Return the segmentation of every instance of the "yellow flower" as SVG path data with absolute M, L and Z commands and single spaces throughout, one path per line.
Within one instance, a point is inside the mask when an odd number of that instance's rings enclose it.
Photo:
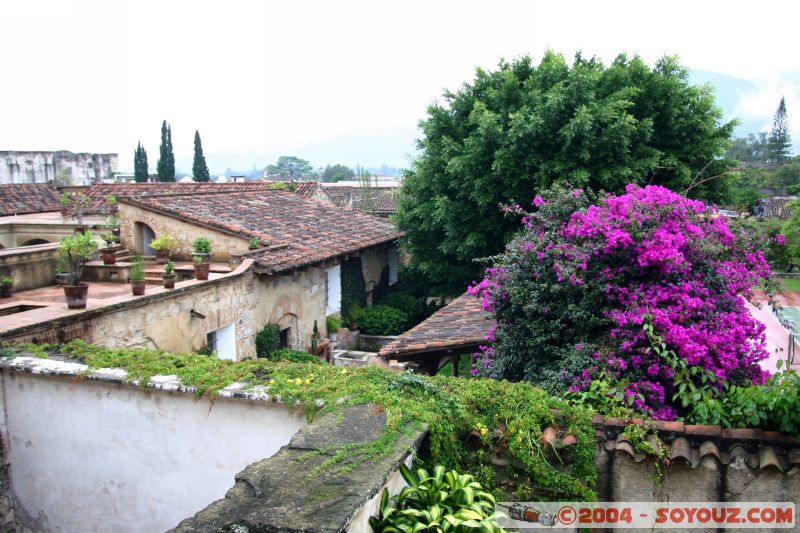
M 269 382 L 270 386 L 271 385 L 275 384 L 275 380 L 274 379 L 270 379 Z
M 306 385 L 309 385 L 311 383 L 311 379 L 306 379 L 305 382 Z

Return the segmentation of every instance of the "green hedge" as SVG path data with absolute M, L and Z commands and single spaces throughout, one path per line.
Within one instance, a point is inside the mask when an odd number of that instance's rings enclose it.
M 341 314 L 345 321 L 351 321 L 350 313 L 354 306 L 364 307 L 366 304 L 366 288 L 362 268 L 362 262 L 360 257 L 344 261 L 341 265 Z
M 359 320 L 360 332 L 370 335 L 397 335 L 405 331 L 408 320 L 408 315 L 401 310 L 386 306 L 378 305 L 365 308 L 362 312 Z
M 271 353 L 269 357 L 270 360 L 295 362 L 300 363 L 320 363 L 319 359 L 313 355 L 306 352 L 285 348 L 283 348 Z
M 263 327 L 256 337 L 256 353 L 257 357 L 265 357 L 269 358 L 273 352 L 281 349 L 280 336 L 280 328 L 277 324 L 269 323 Z

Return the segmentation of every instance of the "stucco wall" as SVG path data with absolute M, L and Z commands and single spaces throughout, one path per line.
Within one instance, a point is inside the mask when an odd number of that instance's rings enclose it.
M 28 290 L 51 285 L 54 281 L 54 273 L 56 261 L 58 254 L 58 244 L 46 244 L 0 251 L 0 276 L 9 275 L 13 272 L 14 283 L 13 287 L 14 291 Z
M 2 379 L 5 395 L 11 464 L 11 476 L 17 520 L 35 531 L 127 532 L 164 531 L 206 506 L 208 502 L 223 497 L 234 480 L 234 475 L 250 463 L 272 455 L 306 424 L 302 417 L 290 413 L 283 404 L 237 399 L 196 400 L 191 394 L 144 389 L 130 385 L 24 374 L 4 369 Z
M 320 268 L 310 268 L 296 276 L 291 275 L 263 277 L 256 285 L 256 296 L 255 321 L 259 330 L 265 323 L 277 323 L 283 328 L 292 327 L 292 347 L 304 351 L 310 346 L 314 320 L 317 320 L 320 334 L 324 334 L 325 326 L 326 291 L 324 270 Z
M 101 315 L 93 321 L 92 342 L 111 347 L 151 347 L 169 351 L 183 352 L 197 350 L 206 346 L 206 333 L 235 323 L 237 342 L 237 355 L 239 359 L 255 356 L 254 339 L 256 324 L 254 289 L 255 279 L 250 271 L 229 283 L 210 286 L 206 289 L 182 293 L 173 293 L 174 297 L 151 302 L 146 305 Z M 190 313 L 193 308 L 206 318 L 193 317 Z
M 172 217 L 167 216 L 120 202 L 119 214 L 121 239 L 124 247 L 130 250 L 136 250 L 135 226 L 138 221 L 149 226 L 154 230 L 156 237 L 165 232 L 170 234 L 178 240 L 178 246 L 171 254 L 172 259 L 185 260 L 191 260 L 191 244 L 198 237 L 205 236 L 211 240 L 213 253 L 212 261 L 226 262 L 230 260 L 231 254 L 242 254 L 248 250 L 248 240 L 204 227 L 188 223 Z M 202 197 L 198 196 L 197 201 L 202 203 Z

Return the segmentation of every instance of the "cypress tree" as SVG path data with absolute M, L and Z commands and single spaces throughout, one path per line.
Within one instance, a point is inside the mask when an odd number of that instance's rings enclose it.
M 134 178 L 136 182 L 147 182 L 149 179 L 148 171 L 149 172 L 146 152 L 139 141 L 135 151 L 134 164 Z
M 159 182 L 175 182 L 175 169 L 171 138 L 171 130 L 164 119 L 161 129 L 161 141 L 159 158 L 157 164 L 157 178 Z
M 194 147 L 193 176 L 193 180 L 196 182 L 210 182 L 210 177 L 209 172 L 203 152 L 200 136 L 198 131 L 196 130 L 194 140 Z
M 175 174 L 176 176 L 175 161 L 172 140 L 171 131 L 171 127 L 172 126 L 168 125 L 167 130 L 168 154 L 168 178 L 170 178 L 165 181 L 169 181 L 176 182 Z
M 782 97 L 773 119 L 772 127 L 768 139 L 768 145 L 769 157 L 772 162 L 780 163 L 790 158 L 791 154 L 791 140 L 789 130 L 788 120 L 784 97 Z

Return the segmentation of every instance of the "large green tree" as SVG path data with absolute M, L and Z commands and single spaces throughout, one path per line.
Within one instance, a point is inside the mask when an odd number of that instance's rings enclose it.
M 791 139 L 789 131 L 788 118 L 785 103 L 785 99 L 782 97 L 773 119 L 772 127 L 768 139 L 768 150 L 770 161 L 777 163 L 781 163 L 791 157 Z
M 210 182 L 210 175 L 203 152 L 200 136 L 198 131 L 196 130 L 194 140 L 194 150 L 193 173 L 193 180 L 197 182 Z
M 280 156 L 276 164 L 268 165 L 265 169 L 267 176 L 285 180 L 304 179 L 312 177 L 315 174 L 313 168 L 309 162 L 303 159 L 293 156 Z
M 149 179 L 149 171 L 146 151 L 139 141 L 135 150 L 134 163 L 134 178 L 136 182 L 147 182 Z
M 726 179 L 713 179 L 731 166 L 723 159 L 735 122 L 724 124 L 710 87 L 690 85 L 687 70 L 673 57 L 662 58 L 653 69 L 638 57 L 618 56 L 608 68 L 598 60 L 577 56 L 571 66 L 559 53 L 547 52 L 537 66 L 528 56 L 511 62 L 502 61 L 493 73 L 479 69 L 473 82 L 456 91 L 445 91 L 442 102 L 429 105 L 427 117 L 419 123 L 424 136 L 417 142 L 421 153 L 406 173 L 398 204 L 397 223 L 406 233 L 405 242 L 415 265 L 428 275 L 441 292 L 458 293 L 483 270 L 475 259 L 499 253 L 519 226 L 501 213 L 498 206 L 514 200 L 528 206 L 539 190 L 561 182 L 619 193 L 627 183 L 658 184 L 714 201 L 725 197 Z
M 159 158 L 157 164 L 157 178 L 159 182 L 175 182 L 175 163 L 171 137 L 171 129 L 164 119 L 161 129 L 161 140 Z
M 336 164 L 334 165 L 327 165 L 324 170 L 321 177 L 322 181 L 329 182 L 334 182 L 350 180 L 354 179 L 355 175 L 354 171 L 350 168 L 341 164 Z

